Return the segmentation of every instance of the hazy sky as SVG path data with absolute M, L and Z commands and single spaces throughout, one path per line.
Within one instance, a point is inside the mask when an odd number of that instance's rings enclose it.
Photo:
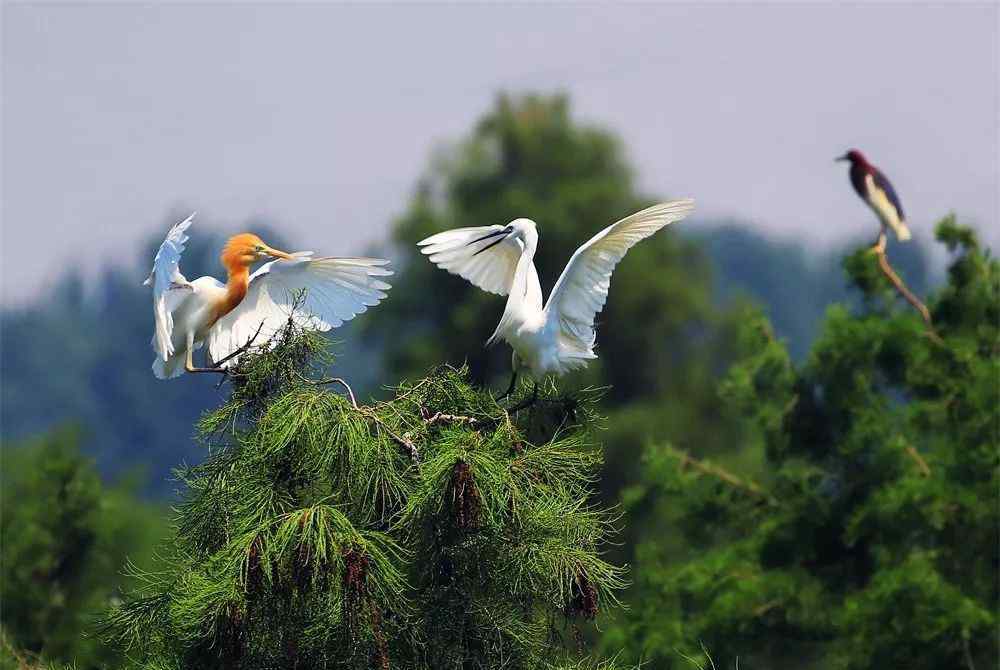
M 768 232 L 826 245 L 875 228 L 847 184 L 846 167 L 831 160 L 851 145 L 863 149 L 895 182 L 917 237 L 929 237 L 931 223 L 953 208 L 998 242 L 998 4 L 971 5 L 590 5 L 452 6 L 439 5 L 225 4 L 4 4 L 2 12 L 2 271 L 4 303 L 18 302 L 71 264 L 91 271 L 113 256 L 135 265 L 139 242 L 163 228 L 168 209 L 198 209 L 204 226 L 231 226 L 256 214 L 278 219 L 295 245 L 333 254 L 356 252 L 384 235 L 391 219 L 402 211 L 432 149 L 467 132 L 500 90 L 569 91 L 578 117 L 621 132 L 646 192 L 696 197 L 700 219 L 736 218 Z

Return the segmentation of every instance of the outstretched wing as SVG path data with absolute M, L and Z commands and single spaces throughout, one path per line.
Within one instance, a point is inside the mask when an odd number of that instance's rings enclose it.
M 155 255 L 152 270 L 143 284 L 152 286 L 154 315 L 155 324 L 152 344 L 155 351 L 165 362 L 174 352 L 171 336 L 173 327 L 172 311 L 180 301 L 189 294 L 192 289 L 186 278 L 180 272 L 179 263 L 188 238 L 186 232 L 193 220 L 194 212 L 189 217 L 172 227 Z
M 547 321 L 559 329 L 559 340 L 564 347 L 592 357 L 592 350 L 595 340 L 594 320 L 605 304 L 613 270 L 632 246 L 669 224 L 682 219 L 694 210 L 694 202 L 690 199 L 681 199 L 658 204 L 631 215 L 604 229 L 579 248 L 573 255 L 553 289 L 545 307 Z
M 452 274 L 458 275 L 485 291 L 503 296 L 509 293 L 521 251 L 521 245 L 511 236 L 496 244 L 498 234 L 505 230 L 505 226 L 493 226 L 458 228 L 439 233 L 418 242 L 422 253 L 428 256 L 431 262 Z
M 385 298 L 390 285 L 378 278 L 394 274 L 384 267 L 390 261 L 373 258 L 311 258 L 300 256 L 290 260 L 278 260 L 267 263 L 251 276 L 247 294 L 236 308 L 221 318 L 212 329 L 209 336 L 209 350 L 212 361 L 220 361 L 252 340 L 255 346 L 267 343 L 291 319 L 301 327 L 325 332 L 340 326 Z M 298 295 L 302 300 L 296 305 Z

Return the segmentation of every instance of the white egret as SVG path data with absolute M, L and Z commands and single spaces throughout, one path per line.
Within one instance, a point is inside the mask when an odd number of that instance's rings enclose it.
M 508 297 L 502 317 L 487 346 L 501 338 L 511 345 L 513 374 L 507 396 L 513 391 L 519 370 L 525 367 L 537 381 L 547 374 L 560 375 L 586 365 L 589 360 L 597 358 L 594 349 L 596 337 L 595 318 L 605 304 L 613 270 L 632 246 L 669 224 L 682 219 L 694 209 L 693 199 L 679 199 L 655 205 L 622 219 L 601 231 L 575 251 L 544 305 L 538 277 L 533 261 L 538 239 L 535 221 L 523 217 L 508 224 L 454 229 L 437 234 L 418 242 L 422 252 L 438 267 L 464 278 L 483 290 Z M 634 327 L 630 323 L 619 327 Z
M 238 359 L 240 353 L 251 345 L 264 344 L 291 319 L 300 326 L 321 331 L 337 327 L 384 299 L 390 285 L 377 278 L 393 274 L 384 267 L 389 261 L 375 258 L 312 258 L 312 252 L 287 253 L 268 246 L 256 235 L 245 233 L 231 237 L 224 246 L 219 260 L 229 275 L 225 284 L 208 275 L 189 282 L 180 271 L 179 262 L 188 238 L 186 232 L 193 220 L 193 214 L 171 228 L 155 257 L 152 270 L 144 284 L 152 286 L 155 327 L 152 343 L 156 356 L 152 366 L 155 376 L 161 379 L 174 378 L 185 372 L 222 372 L 221 364 Z M 200 368 L 193 365 L 193 353 L 207 342 L 209 359 L 216 362 L 212 367 Z M 265 258 L 277 259 L 263 265 L 251 275 L 250 266 Z

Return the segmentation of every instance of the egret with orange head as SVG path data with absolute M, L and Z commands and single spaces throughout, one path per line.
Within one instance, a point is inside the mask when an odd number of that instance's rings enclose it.
M 231 237 L 224 246 L 220 260 L 227 273 L 226 284 L 206 275 L 189 282 L 180 271 L 179 264 L 188 237 L 186 232 L 193 220 L 194 214 L 172 227 L 156 254 L 151 273 L 144 283 L 152 286 L 155 328 L 152 343 L 156 356 L 153 365 L 154 376 L 163 379 L 176 377 L 185 372 L 220 372 L 219 364 L 234 360 L 247 346 L 264 344 L 291 319 L 302 327 L 322 331 L 338 327 L 383 300 L 390 285 L 378 278 L 393 274 L 385 267 L 389 261 L 375 258 L 312 258 L 312 252 L 289 253 L 272 248 L 254 234 L 244 233 Z M 215 366 L 195 367 L 192 353 L 207 343 L 209 359 L 216 362 Z M 263 259 L 273 259 L 251 274 L 250 267 Z

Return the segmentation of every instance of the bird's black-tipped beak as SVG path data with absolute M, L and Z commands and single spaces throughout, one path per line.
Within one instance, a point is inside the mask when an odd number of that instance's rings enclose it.
M 469 243 L 470 246 L 479 242 L 495 237 L 500 237 L 497 240 L 480 249 L 473 254 L 473 256 L 477 255 L 485 251 L 502 242 L 513 230 L 511 226 L 504 227 L 504 229 L 488 234 Z
M 835 162 L 848 161 L 850 160 L 849 155 L 845 154 L 835 158 Z

